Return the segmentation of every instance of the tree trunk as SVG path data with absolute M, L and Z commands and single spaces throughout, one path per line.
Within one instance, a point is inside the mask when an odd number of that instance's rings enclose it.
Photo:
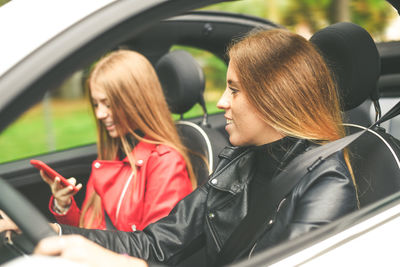
M 329 16 L 331 20 L 330 22 L 333 23 L 345 21 L 350 21 L 350 13 L 349 0 L 333 0 L 331 4 L 330 12 Z

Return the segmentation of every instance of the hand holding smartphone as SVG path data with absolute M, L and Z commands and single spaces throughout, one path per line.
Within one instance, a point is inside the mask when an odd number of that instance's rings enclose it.
M 53 169 L 43 162 L 39 160 L 34 160 L 34 159 L 29 162 L 33 165 L 33 166 L 40 170 L 43 170 L 50 179 L 54 180 L 56 178 L 54 177 L 59 177 L 61 185 L 66 186 L 64 187 L 70 186 L 72 187 L 74 192 L 78 192 L 79 190 L 77 187 L 72 184 L 65 178 L 58 173 Z

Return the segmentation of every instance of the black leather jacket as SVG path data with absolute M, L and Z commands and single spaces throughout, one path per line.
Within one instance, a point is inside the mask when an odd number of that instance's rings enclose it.
M 205 246 L 208 265 L 212 264 L 224 243 L 235 228 L 247 214 L 248 209 L 250 173 L 255 154 L 252 148 L 238 148 L 226 147 L 220 155 L 221 160 L 208 182 L 178 203 L 168 216 L 149 226 L 142 231 L 130 232 L 91 230 L 81 229 L 62 225 L 63 234 L 77 233 L 83 235 L 105 247 L 119 253 L 125 253 L 154 262 L 161 262 L 167 264 L 175 264 Z M 261 236 L 250 252 L 252 254 L 285 240 L 293 238 L 330 222 L 348 213 L 357 209 L 357 199 L 354 185 L 345 163 L 342 152 L 337 152 L 304 177 L 281 203 L 278 208 L 274 222 Z

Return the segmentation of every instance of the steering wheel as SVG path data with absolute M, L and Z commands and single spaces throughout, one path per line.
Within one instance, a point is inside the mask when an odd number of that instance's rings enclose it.
M 23 233 L 23 235 L 17 235 L 20 237 L 13 238 L 13 243 L 20 247 L 26 248 L 28 247 L 32 248 L 42 239 L 46 237 L 57 235 L 53 229 L 50 226 L 47 220 L 38 210 L 35 206 L 31 204 L 28 200 L 9 184 L 0 177 L 0 208 L 13 220 Z M 26 242 L 30 243 L 29 245 L 25 244 L 17 244 L 22 242 Z M 33 251 L 25 251 L 29 253 Z

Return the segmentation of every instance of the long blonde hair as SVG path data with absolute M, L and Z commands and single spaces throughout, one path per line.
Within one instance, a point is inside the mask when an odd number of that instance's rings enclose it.
M 259 113 L 266 123 L 284 135 L 305 139 L 313 140 L 318 143 L 324 143 L 344 137 L 345 133 L 336 85 L 324 60 L 312 44 L 301 36 L 283 29 L 276 29 L 267 31 L 255 31 L 230 46 L 228 53 L 231 63 L 238 74 L 239 81 L 249 101 Z M 355 183 L 347 151 L 344 152 L 345 160 Z
M 114 122 L 117 127 L 119 138 L 110 138 L 104 125 L 97 120 L 97 130 L 98 160 L 113 160 L 117 158 L 119 149 L 122 149 L 128 158 L 133 172 L 136 172 L 135 161 L 131 152 L 133 148 L 127 136 L 133 136 L 135 140 L 156 144 L 165 144 L 177 150 L 184 158 L 193 189 L 197 186 L 196 178 L 190 161 L 186 147 L 182 144 L 169 110 L 157 75 L 151 63 L 142 55 L 136 52 L 127 50 L 119 50 L 108 54 L 99 61 L 91 71 L 87 83 L 89 91 L 94 88 L 100 88 L 106 93 L 112 113 Z M 100 196 L 94 191 L 82 209 L 80 220 L 80 227 L 94 227 L 93 222 L 102 220 L 103 214 Z M 134 130 L 140 130 L 149 140 L 142 137 Z M 84 219 L 89 208 L 91 211 L 89 219 Z

